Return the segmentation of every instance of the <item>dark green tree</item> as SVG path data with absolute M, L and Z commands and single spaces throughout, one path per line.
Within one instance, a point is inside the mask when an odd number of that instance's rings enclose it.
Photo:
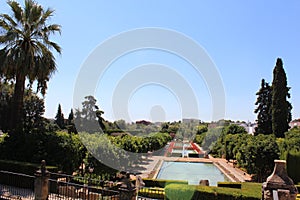
M 104 112 L 98 109 L 100 108 L 96 105 L 97 100 L 92 96 L 86 96 L 84 101 L 82 103 L 82 110 L 78 109 L 76 109 L 75 115 L 75 119 L 76 129 L 81 132 L 81 131 L 85 131 L 91 133 L 98 132 L 102 130 L 103 132 L 105 129 L 104 120 L 102 116 Z
M 272 127 L 273 133 L 277 136 L 275 137 L 279 137 L 283 138 L 284 137 L 284 133 L 289 130 L 289 125 L 288 125 L 291 120 L 291 111 L 292 107 L 291 104 L 287 100 L 287 98 L 291 98 L 290 97 L 289 91 L 290 89 L 291 88 L 287 87 L 287 79 L 286 74 L 284 70 L 282 60 L 278 57 L 276 64 L 276 65 L 273 71 L 272 93 Z
M 245 128 L 236 124 L 231 124 L 227 126 L 223 129 L 223 133 L 224 135 L 231 134 L 235 134 L 246 133 L 246 132 Z
M 45 129 L 47 121 L 43 116 L 45 111 L 44 100 L 38 97 L 38 95 L 34 93 L 30 90 L 26 90 L 25 92 L 24 101 L 24 128 L 25 133 L 40 132 L 45 132 Z
M 66 127 L 68 131 L 68 133 L 73 133 L 77 134 L 78 133 L 76 128 L 75 125 L 75 121 L 74 116 L 73 109 L 71 109 L 67 122 L 67 126 Z
M 8 132 L 9 128 L 9 120 L 11 104 L 13 91 L 13 87 L 12 84 L 10 84 L 1 80 L 0 83 L 0 130 L 1 130 L 6 133 Z
M 68 117 L 68 123 L 69 125 L 73 123 L 74 123 L 74 115 L 73 110 L 72 108 Z
M 64 116 L 61 109 L 61 105 L 59 103 L 57 113 L 55 117 L 55 122 L 61 129 L 65 128 Z
M 255 105 L 257 105 L 257 107 L 254 112 L 257 114 L 257 126 L 255 129 L 255 133 L 258 134 L 272 134 L 272 113 L 271 109 L 272 101 L 272 89 L 266 81 L 263 78 L 261 82 L 261 87 L 259 91 L 255 94 L 258 96 Z
M 7 1 L 12 11 L 12 15 L 4 14 L 0 14 L 0 75 L 15 82 L 10 120 L 11 133 L 22 131 L 23 125 L 23 108 L 25 87 L 26 79 L 31 86 L 35 80 L 37 83 L 37 90 L 41 92 L 44 96 L 47 88 L 47 83 L 56 68 L 55 58 L 51 50 L 53 49 L 58 53 L 62 52 L 60 46 L 54 42 L 50 40 L 50 36 L 55 33 L 60 31 L 60 26 L 56 24 L 48 24 L 48 20 L 52 16 L 54 11 L 50 9 L 45 9 L 33 0 L 25 0 L 23 9 L 15 0 Z

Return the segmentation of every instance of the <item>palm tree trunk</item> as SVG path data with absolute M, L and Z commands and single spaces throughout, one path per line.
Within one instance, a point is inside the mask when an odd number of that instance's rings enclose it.
M 25 84 L 25 77 L 23 74 L 19 73 L 16 76 L 16 82 L 14 90 L 13 102 L 11 112 L 11 116 L 10 121 L 11 127 L 10 125 L 11 134 L 14 134 L 19 132 L 22 131 L 23 127 L 23 104 Z

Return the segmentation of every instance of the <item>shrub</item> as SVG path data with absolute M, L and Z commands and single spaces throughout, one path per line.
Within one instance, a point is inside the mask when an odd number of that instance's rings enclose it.
M 218 182 L 217 186 L 220 187 L 232 188 L 236 188 L 241 189 L 242 185 L 241 183 L 233 182 Z
M 6 171 L 12 172 L 25 174 L 30 175 L 34 175 L 34 174 L 38 168 L 39 170 L 40 164 L 24 162 L 13 161 L 7 160 L 0 160 L 0 169 Z M 57 172 L 57 167 L 51 166 L 47 166 L 47 169 L 51 171 L 52 172 Z
M 300 162 L 300 152 L 289 152 L 287 155 L 287 171 L 289 176 L 293 179 L 294 183 L 296 183 L 300 182 L 300 174 L 299 170 Z
M 165 195 L 166 199 L 179 200 L 201 199 L 202 200 L 236 200 L 234 199 L 241 200 L 257 200 L 261 199 L 261 184 L 249 183 L 241 183 L 242 186 L 241 189 L 233 188 L 216 187 L 187 185 L 171 184 L 167 185 L 165 189 Z
M 145 182 L 145 187 L 155 187 L 164 188 L 169 184 L 182 184 L 187 185 L 188 183 L 188 181 L 171 180 L 155 179 L 143 179 L 144 184 Z
M 165 193 L 163 188 L 141 188 L 138 192 L 138 194 L 139 196 L 153 199 L 164 199 Z

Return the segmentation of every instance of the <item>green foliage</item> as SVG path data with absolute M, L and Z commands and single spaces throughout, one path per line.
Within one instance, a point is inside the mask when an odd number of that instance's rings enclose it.
M 231 124 L 229 125 L 224 127 L 223 134 L 224 135 L 233 134 L 237 134 L 246 133 L 246 132 L 245 128 L 236 124 Z
M 203 199 L 204 200 L 235 200 L 233 199 L 242 200 L 261 200 L 261 184 L 249 183 L 242 183 L 242 189 L 231 188 L 213 187 L 205 186 L 183 185 L 173 184 L 167 185 L 165 189 L 165 193 L 166 199 L 179 200 Z
M 208 131 L 208 129 L 207 125 L 200 125 L 196 127 L 197 132 L 195 133 L 198 135 L 202 134 Z
M 204 139 L 206 135 L 206 133 L 203 133 L 200 135 L 197 134 L 194 139 L 194 142 L 200 145 L 201 146 L 202 146 Z
M 110 140 L 117 146 L 127 151 L 135 153 L 145 153 L 149 151 L 155 151 L 160 149 L 164 147 L 171 139 L 170 135 L 166 133 L 153 133 L 146 137 L 142 137 L 126 135 L 114 137 L 110 137 Z
M 286 74 L 284 70 L 282 60 L 278 57 L 276 64 L 276 65 L 273 71 L 272 93 L 272 127 L 273 133 L 277 136 L 275 137 L 279 137 L 283 138 L 286 131 L 288 131 L 289 126 L 288 124 L 291 120 L 291 113 L 292 105 L 287 100 L 287 98 L 291 98 L 290 97 L 289 91 L 290 89 L 291 88 L 287 87 L 287 81 Z
M 257 97 L 257 100 L 255 104 L 257 107 L 254 112 L 257 113 L 257 126 L 254 131 L 258 134 L 272 134 L 272 112 L 271 108 L 272 102 L 272 87 L 270 87 L 268 83 L 263 79 L 262 78 L 261 86 L 260 90 L 255 94 L 259 97 Z
M 48 122 L 43 116 L 45 111 L 44 100 L 40 98 L 34 93 L 30 90 L 26 90 L 26 92 L 24 98 L 24 115 L 23 122 L 24 132 L 30 133 L 31 132 L 42 132 L 46 131 L 45 127 Z
M 34 163 L 23 162 L 8 160 L 0 160 L 0 169 L 6 171 L 18 173 L 21 173 L 29 175 L 34 175 L 35 172 L 40 168 L 40 164 Z M 51 166 L 47 166 L 46 169 L 52 172 L 57 172 L 57 167 Z
M 257 136 L 249 136 L 245 142 L 241 146 L 237 151 L 236 156 L 237 161 L 238 165 L 246 169 L 249 174 L 256 174 L 256 181 L 261 182 L 265 181 L 266 177 L 270 175 L 273 170 L 274 166 L 274 160 L 279 158 L 279 148 L 276 142 L 276 138 L 272 135 L 263 135 L 261 134 Z
M 73 109 L 71 109 L 70 114 L 69 114 L 66 127 L 68 131 L 68 133 L 73 133 L 77 134 L 78 133 L 74 122 L 74 116 Z
M 165 195 L 164 189 L 162 188 L 141 188 L 138 192 L 138 194 L 139 196 L 148 198 L 153 199 L 164 199 Z
M 5 82 L 0 79 L 0 130 L 5 131 L 3 132 L 8 132 L 9 128 L 10 111 L 11 107 L 12 96 L 13 92 L 13 88 L 12 84 Z
M 296 127 L 297 128 L 294 128 L 285 133 L 285 138 L 279 138 L 277 139 L 277 143 L 279 147 L 280 153 L 280 159 L 281 159 L 285 160 L 288 152 L 292 151 L 299 152 L 300 152 L 300 129 Z
M 256 136 L 245 134 L 244 130 L 235 125 L 229 125 L 224 128 L 222 133 L 213 146 L 210 153 L 215 156 L 219 157 L 224 156 L 228 160 L 233 159 L 237 161 L 238 166 L 243 168 L 250 174 L 256 174 L 255 179 L 260 182 L 264 181 L 267 176 L 272 172 L 274 165 L 274 159 L 279 159 L 279 147 L 276 139 L 274 135 L 263 135 L 261 134 Z M 211 134 L 209 130 L 206 134 L 210 134 Z M 209 137 L 206 135 L 205 141 Z
M 119 136 L 110 136 L 106 134 L 102 134 L 98 133 L 91 134 L 84 132 L 80 132 L 79 135 L 83 143 L 92 155 L 95 158 L 104 163 L 108 166 L 112 166 L 116 169 L 126 171 L 131 169 L 133 165 L 139 165 L 143 160 L 141 153 L 145 153 L 149 151 L 155 151 L 160 149 L 164 147 L 171 138 L 168 133 L 153 133 L 146 137 L 140 137 L 127 135 Z
M 290 151 L 292 152 L 288 152 L 287 155 L 286 162 L 287 160 L 287 170 L 289 177 L 293 179 L 294 183 L 299 183 L 300 181 L 300 173 L 299 169 L 300 163 L 300 152 Z
M 85 155 L 85 149 L 80 140 L 78 136 L 73 134 L 69 134 L 66 132 L 61 132 L 53 133 L 55 132 L 38 133 L 34 132 L 32 133 L 21 133 L 16 137 L 8 137 L 0 146 L 0 158 L 3 159 L 23 161 L 35 163 L 40 163 L 41 160 L 46 160 L 47 164 L 51 165 L 56 166 L 61 170 L 67 173 L 72 173 L 80 164 L 82 160 Z
M 239 147 L 240 149 L 243 143 L 244 145 L 245 139 L 247 142 L 248 135 L 246 134 L 229 134 L 225 136 L 224 143 L 225 143 L 224 148 L 225 156 L 226 160 L 235 159 L 236 159 L 236 155 L 239 149 Z
M 164 188 L 169 184 L 180 184 L 187 185 L 188 183 L 188 181 L 172 180 L 155 179 L 143 179 L 144 184 L 145 182 L 145 187 L 151 187 Z
M 96 104 L 97 100 L 92 96 L 86 96 L 84 101 L 82 103 L 82 110 L 78 109 L 76 109 L 74 123 L 75 121 L 76 128 L 78 132 L 86 132 L 90 133 L 101 132 L 105 131 L 106 129 L 104 121 L 105 121 L 102 117 L 103 111 L 99 110 L 99 108 Z
M 35 93 L 30 89 L 26 89 L 24 93 L 23 112 L 22 110 L 23 116 L 23 132 L 31 133 L 32 132 L 45 132 L 49 127 L 49 123 L 43 116 L 45 111 L 44 100 L 42 99 Z M 5 132 L 9 132 L 10 114 L 11 106 L 13 90 L 14 85 L 4 82 L 0 82 L 0 129 Z
M 205 135 L 205 137 L 201 146 L 202 146 L 203 149 L 208 150 L 214 149 L 213 148 L 213 147 L 216 143 L 218 139 L 221 135 L 222 133 L 223 127 L 216 127 L 218 128 L 213 128 L 208 130 L 208 131 Z

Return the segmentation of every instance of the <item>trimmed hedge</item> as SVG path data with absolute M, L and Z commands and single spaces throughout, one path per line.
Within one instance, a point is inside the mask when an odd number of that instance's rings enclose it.
M 300 182 L 300 173 L 299 169 L 300 163 L 300 152 L 289 152 L 288 151 L 286 160 L 287 162 L 287 170 L 288 174 L 292 179 L 294 182 L 296 184 Z
M 241 183 L 235 182 L 218 182 L 217 186 L 219 187 L 234 188 L 241 189 L 242 185 Z
M 143 179 L 144 184 L 145 182 L 145 187 L 152 187 L 165 188 L 167 185 L 172 184 L 182 184 L 187 185 L 188 183 L 188 181 L 172 180 L 155 179 Z
M 166 199 L 173 200 L 194 200 L 198 199 L 205 200 L 261 200 L 261 184 L 251 183 L 242 183 L 242 189 L 232 188 L 228 188 L 208 186 L 181 185 L 177 184 L 170 184 L 165 187 L 165 195 Z
M 164 196 L 165 198 L 165 193 L 163 188 L 144 188 L 146 187 L 142 188 L 138 191 L 138 194 L 139 196 L 153 199 L 165 199 Z
M 40 168 L 40 164 L 36 164 L 32 163 L 15 161 L 9 160 L 0 160 L 0 169 L 6 171 L 12 172 L 25 174 L 30 175 L 34 175 L 35 172 Z M 51 171 L 52 172 L 57 172 L 57 167 L 51 166 L 47 166 L 47 170 Z

